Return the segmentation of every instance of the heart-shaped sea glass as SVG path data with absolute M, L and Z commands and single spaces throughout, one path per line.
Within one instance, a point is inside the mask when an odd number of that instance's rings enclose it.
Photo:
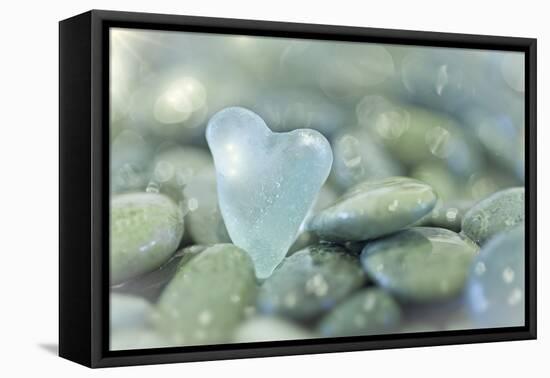
M 230 236 L 234 244 L 248 252 L 254 263 L 257 277 L 261 279 L 268 277 L 282 260 L 295 239 L 301 224 L 312 206 L 321 187 L 327 178 L 331 168 L 333 158 L 330 144 L 323 135 L 313 129 L 299 129 L 285 133 L 273 133 L 261 118 L 251 111 L 238 107 L 231 107 L 221 110 L 210 119 L 206 132 L 206 137 L 215 162 L 219 203 L 223 218 Z

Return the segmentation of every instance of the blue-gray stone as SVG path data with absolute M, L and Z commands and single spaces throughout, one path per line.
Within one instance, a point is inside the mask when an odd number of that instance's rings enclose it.
M 110 298 L 110 323 L 111 331 L 126 328 L 142 327 L 148 324 L 152 309 L 152 305 L 145 299 L 137 296 L 114 293 L 111 293 Z
M 469 308 L 475 323 L 481 327 L 506 327 L 523 326 L 525 321 L 525 231 L 523 225 L 514 229 L 503 232 L 488 241 L 482 248 L 471 267 L 467 293 Z
M 430 186 L 419 181 L 403 177 L 393 177 L 375 181 L 366 181 L 351 188 L 332 205 L 315 215 L 309 223 L 308 228 L 317 233 L 322 240 L 341 242 L 368 240 L 392 233 L 411 225 L 430 212 L 436 204 L 437 196 Z
M 367 288 L 357 293 L 339 305 L 322 319 L 318 326 L 319 333 L 323 336 L 328 337 L 355 336 L 389 333 L 396 330 L 399 326 L 401 318 L 401 311 L 399 306 L 395 300 L 389 294 L 382 290 L 377 288 Z
M 525 213 L 525 207 L 524 203 L 525 191 L 523 187 L 506 189 L 493 194 L 474 205 L 465 215 L 462 222 L 462 232 L 467 236 L 479 244 L 483 244 L 490 238 L 498 233 L 515 227 L 524 221 Z
M 284 259 L 281 264 L 267 280 L 263 282 L 258 295 L 258 312 L 268 315 L 278 315 L 297 320 L 307 320 L 317 316 L 329 310 L 352 292 L 364 284 L 366 279 L 357 257 L 341 246 L 325 244 L 318 244 L 297 252 Z
M 182 237 L 184 227 L 182 214 L 178 206 L 170 199 L 164 195 L 153 193 L 127 193 L 112 197 L 111 204 L 111 211 L 110 234 L 111 239 L 110 264 L 111 283 L 116 284 L 133 277 L 154 270 L 163 264 L 176 250 Z
M 182 259 L 177 272 L 174 277 L 166 287 L 158 301 L 152 319 L 156 329 L 174 344 L 181 345 L 216 344 L 228 342 L 236 328 L 245 316 L 245 310 L 254 303 L 257 290 L 253 264 L 247 253 L 241 249 L 231 244 L 217 244 L 202 251 L 186 260 Z
M 439 228 L 415 227 L 367 243 L 361 254 L 361 261 L 368 275 L 380 286 L 386 289 L 405 301 L 418 302 L 431 302 L 454 297 L 461 293 L 465 285 L 470 265 L 478 250 L 477 246 L 469 239 L 449 230 Z
M 297 324 L 281 318 L 264 316 L 257 316 L 244 321 L 237 329 L 233 337 L 233 341 L 241 343 L 250 342 L 282 341 L 283 340 L 306 340 L 319 336 Z

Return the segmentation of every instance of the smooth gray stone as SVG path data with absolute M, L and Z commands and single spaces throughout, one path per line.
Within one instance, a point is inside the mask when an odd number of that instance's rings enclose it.
M 331 204 L 337 199 L 338 195 L 330 185 L 326 184 L 325 183 L 319 192 L 313 207 L 302 224 L 301 231 L 287 253 L 288 256 L 311 245 L 319 244 L 319 238 L 315 233 L 307 230 L 307 225 L 310 219 L 317 213 Z
M 228 342 L 236 328 L 244 317 L 246 308 L 254 303 L 256 295 L 256 280 L 252 261 L 246 252 L 231 244 L 218 244 L 204 250 L 190 260 L 180 264 L 179 270 L 162 293 L 152 317 L 152 321 L 158 330 L 173 343 L 179 345 L 217 344 Z
M 178 203 L 184 199 L 183 192 L 184 188 L 189 184 L 194 182 L 196 177 L 208 172 L 214 172 L 214 167 L 211 156 L 207 150 L 193 146 L 185 146 L 176 145 L 163 148 L 154 158 L 152 180 L 158 185 L 161 192 L 169 196 Z
M 505 168 L 518 179 L 524 181 L 525 160 L 524 143 L 525 138 L 523 109 L 521 109 L 519 118 L 506 114 L 511 110 L 509 109 L 492 113 L 474 106 L 464 114 L 465 123 L 476 135 L 480 143 L 485 149 L 490 157 L 497 165 Z M 524 102 L 522 100 L 519 105 L 524 106 Z
M 187 230 L 190 237 L 194 243 L 201 244 L 231 243 L 218 203 L 215 172 L 201 174 L 193 179 L 194 180 L 187 185 L 183 191 L 188 212 L 185 217 Z
M 367 288 L 357 293 L 339 305 L 322 319 L 318 326 L 319 333 L 323 336 L 330 337 L 368 335 L 390 333 L 398 328 L 401 318 L 401 311 L 398 304 L 389 294 L 382 290 L 377 288 Z
M 124 294 L 111 293 L 110 298 L 110 324 L 111 332 L 119 329 L 145 326 L 148 322 L 151 314 L 152 308 L 151 304 L 143 298 L 137 296 Z
M 347 125 L 349 121 L 349 116 L 345 109 L 333 103 L 320 93 L 311 90 L 279 89 L 269 92 L 262 88 L 261 92 L 252 98 L 250 98 L 250 104 L 245 104 L 248 108 L 258 114 L 270 127 L 273 131 L 282 132 L 286 132 L 302 128 L 313 128 L 317 130 L 327 137 L 329 137 Z
M 110 350 L 125 350 L 140 349 L 159 348 L 176 346 L 164 337 L 151 329 L 145 328 L 129 328 L 111 332 L 110 337 Z
M 329 44 L 318 44 L 303 40 L 295 40 L 287 45 L 280 59 L 280 68 L 290 85 L 303 87 L 307 86 L 321 92 L 332 100 L 352 104 L 371 87 L 379 88 L 397 74 L 392 56 L 384 46 L 372 44 L 341 43 Z
M 391 103 L 387 100 L 385 105 L 374 105 L 381 107 L 367 113 L 360 122 L 387 150 L 391 156 L 403 164 L 406 168 L 413 169 L 421 164 L 430 163 L 442 163 L 451 173 L 465 178 L 478 171 L 483 165 L 483 158 L 479 150 L 477 140 L 465 133 L 461 124 L 444 113 L 440 113 L 426 108 Z
M 402 62 L 401 71 L 403 85 L 406 93 L 417 102 L 448 112 L 460 111 L 465 105 L 479 101 L 479 92 L 488 97 L 487 92 L 481 92 L 482 86 L 488 75 L 481 76 L 480 72 L 484 72 L 488 69 L 475 55 L 477 51 L 454 50 L 448 49 L 415 48 L 409 49 Z M 472 64 L 475 60 L 475 70 Z
M 482 248 L 471 267 L 467 291 L 467 295 L 470 312 L 476 325 L 483 327 L 506 327 L 523 326 L 525 321 L 525 231 L 523 225 L 514 229 L 503 232 L 489 240 Z
M 474 323 L 469 313 L 464 296 L 462 295 L 447 301 L 423 304 L 410 303 L 402 306 L 403 315 L 405 315 L 401 324 L 401 332 L 423 332 L 434 331 L 465 330 L 478 328 Z
M 419 181 L 403 177 L 394 177 L 375 181 L 366 181 L 351 188 L 331 206 L 314 216 L 309 223 L 308 229 L 317 233 L 322 240 L 341 242 L 366 240 L 376 238 L 397 231 L 413 224 L 431 211 L 436 204 L 437 196 L 430 186 Z
M 417 227 L 404 230 L 384 238 L 368 242 L 361 253 L 361 261 L 364 268 L 370 277 L 380 286 L 387 289 L 404 301 L 417 302 L 425 302 L 436 301 L 454 297 L 462 292 L 466 281 L 470 265 L 478 250 L 477 246 L 470 240 L 454 232 L 439 228 Z
M 465 197 L 465 193 L 464 186 L 466 186 L 466 181 L 456 176 L 443 164 L 439 162 L 429 162 L 417 165 L 410 174 L 410 177 L 424 182 L 432 187 L 437 194 L 439 199 L 445 201 L 453 201 Z
M 330 178 L 340 189 L 345 190 L 357 184 L 366 180 L 375 180 L 403 174 L 403 169 L 389 154 L 382 145 L 376 142 L 368 132 L 361 127 L 352 128 L 340 133 L 333 142 L 334 161 Z
M 267 315 L 278 315 L 297 320 L 308 320 L 315 317 L 332 308 L 349 294 L 364 284 L 366 279 L 357 258 L 341 246 L 326 244 L 318 244 L 299 251 L 284 259 L 271 276 L 263 282 L 259 292 L 257 306 L 260 313 Z
M 136 191 L 144 191 L 150 179 L 151 173 L 151 161 L 152 149 L 150 145 L 150 141 L 146 140 L 142 134 L 130 129 L 123 129 L 111 142 L 110 176 L 111 192 L 117 194 Z
M 241 343 L 252 342 L 280 341 L 285 340 L 303 340 L 318 337 L 317 335 L 299 325 L 277 317 L 257 316 L 243 322 L 237 329 L 233 337 L 233 342 Z
M 467 211 L 472 207 L 472 201 L 466 200 L 442 201 L 440 199 L 432 211 L 415 224 L 415 226 L 423 226 L 444 228 L 456 232 L 460 232 L 462 227 L 462 220 Z
M 153 270 L 162 265 L 175 251 L 182 237 L 184 228 L 183 219 L 180 209 L 173 201 L 164 195 L 152 193 L 129 193 L 113 196 L 111 200 L 111 213 L 110 232 L 111 240 L 110 263 L 111 284 L 116 284 L 128 279 Z
M 146 273 L 113 286 L 111 288 L 115 293 L 135 295 L 142 297 L 152 302 L 156 302 L 160 294 L 169 281 L 171 280 L 181 264 L 185 263 L 208 247 L 207 245 L 193 245 L 183 248 L 175 253 L 163 264 L 156 270 Z
M 497 192 L 475 204 L 465 215 L 462 222 L 462 232 L 467 236 L 479 244 L 483 244 L 493 236 L 500 232 L 513 228 L 524 221 L 525 215 L 524 201 L 525 191 L 523 187 L 517 187 L 504 190 Z

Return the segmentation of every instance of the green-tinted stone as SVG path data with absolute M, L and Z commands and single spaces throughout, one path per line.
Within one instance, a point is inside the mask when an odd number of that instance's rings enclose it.
M 418 165 L 411 173 L 411 177 L 426 183 L 432 187 L 437 194 L 440 200 L 448 201 L 463 197 L 463 190 L 462 185 L 460 185 L 457 179 L 444 164 L 433 162 Z
M 151 147 L 149 141 L 146 141 L 141 134 L 133 130 L 125 129 L 111 141 L 111 157 L 110 165 L 111 177 L 110 181 L 112 193 L 117 194 L 136 191 L 144 191 L 150 178 L 151 163 Z
M 153 318 L 154 325 L 172 342 L 178 345 L 215 344 L 228 342 L 234 331 L 243 318 L 245 309 L 254 303 L 256 292 L 256 283 L 254 269 L 251 259 L 246 252 L 231 244 L 219 244 L 206 249 L 186 262 L 180 264 L 179 270 L 163 292 L 158 302 Z
M 512 110 L 507 108 L 504 113 L 500 112 L 493 113 L 489 112 L 485 109 L 474 107 L 463 114 L 467 127 L 474 131 L 479 141 L 483 146 L 490 157 L 501 166 L 505 168 L 523 182 L 524 177 L 525 159 L 524 111 L 523 96 L 518 103 L 518 113 L 515 117 L 511 116 Z
M 470 209 L 465 215 L 462 222 L 462 232 L 470 238 L 480 244 L 484 243 L 493 236 L 502 231 L 513 228 L 524 221 L 525 214 L 524 203 L 524 187 L 518 187 L 500 191 L 479 202 Z
M 313 217 L 309 223 L 308 228 L 316 232 L 322 240 L 337 241 L 356 241 L 372 239 L 394 232 L 411 225 L 431 211 L 436 204 L 437 196 L 430 186 L 419 181 L 403 177 L 393 177 L 376 181 L 366 181 L 351 188 L 331 206 L 325 209 Z
M 375 180 L 402 174 L 402 169 L 398 163 L 394 161 L 385 149 L 378 143 L 376 143 L 367 131 L 361 128 L 354 128 L 338 135 L 333 143 L 334 160 L 330 178 L 336 185 L 340 189 L 345 190 L 357 184 L 366 180 Z
M 239 326 L 233 337 L 233 341 L 238 343 L 251 342 L 277 341 L 286 340 L 297 340 L 310 339 L 318 336 L 298 325 L 282 319 L 274 317 L 268 317 L 258 316 L 247 320 Z
M 195 177 L 205 172 L 213 171 L 213 165 L 211 156 L 206 149 L 190 146 L 172 146 L 164 149 L 154 157 L 152 180 L 159 185 L 160 191 L 174 199 L 177 203 L 183 199 L 183 190 L 186 185 L 194 181 Z
M 186 225 L 190 237 L 195 243 L 204 244 L 229 243 L 231 240 L 229 236 L 218 205 L 218 198 L 217 194 L 215 172 L 200 175 L 194 178 L 194 180 L 185 187 L 184 192 L 185 201 L 187 205 L 188 212 L 186 216 Z
M 185 263 L 208 247 L 203 245 L 194 245 L 183 248 L 175 253 L 164 263 L 157 269 L 133 278 L 110 288 L 117 293 L 131 294 L 140 296 L 145 298 L 152 302 L 157 300 L 161 292 L 166 285 L 172 278 L 181 264 Z
M 361 254 L 361 259 L 363 266 L 371 278 L 379 285 L 406 301 L 422 302 L 440 300 L 453 297 L 463 290 L 470 265 L 478 250 L 477 246 L 470 240 L 454 232 L 439 228 L 416 227 L 367 243 Z
M 139 349 L 158 348 L 176 346 L 178 346 L 171 343 L 164 337 L 153 330 L 145 328 L 130 328 L 112 332 L 110 333 L 110 350 L 124 350 Z
M 182 215 L 178 206 L 166 196 L 152 193 L 129 193 L 115 196 L 111 199 L 111 224 L 110 232 L 111 240 L 110 265 L 111 283 L 115 284 L 157 268 L 169 258 L 176 249 L 181 239 L 184 227 Z
M 432 162 L 442 163 L 454 174 L 467 177 L 478 170 L 483 161 L 478 150 L 476 140 L 467 136 L 462 129 L 461 125 L 444 113 L 439 113 L 420 107 L 395 105 L 386 100 L 386 105 L 380 107 L 362 119 L 362 123 L 367 127 L 388 150 L 392 156 L 408 167 L 413 168 L 423 163 Z
M 495 167 L 491 167 L 490 169 L 482 170 L 470 176 L 464 186 L 466 190 L 466 198 L 470 199 L 476 202 L 481 200 L 489 196 L 498 191 L 523 185 L 520 181 L 509 173 Z
M 111 332 L 119 329 L 126 328 L 142 327 L 148 323 L 152 308 L 151 304 L 143 298 L 137 296 L 112 293 L 110 297 L 110 322 Z
M 444 201 L 439 200 L 432 211 L 416 223 L 415 226 L 425 226 L 445 228 L 459 233 L 461 229 L 462 220 L 465 214 L 472 206 L 472 202 L 466 200 Z
M 333 337 L 380 334 L 387 333 L 394 331 L 399 325 L 401 317 L 401 311 L 399 306 L 393 298 L 383 290 L 375 288 L 369 288 L 357 293 L 339 305 L 321 320 L 318 326 L 320 334 L 326 337 Z
M 301 226 L 301 231 L 287 253 L 287 257 L 294 253 L 311 245 L 318 244 L 319 239 L 315 233 L 306 230 L 308 221 L 314 215 L 326 207 L 330 205 L 337 199 L 337 195 L 333 188 L 326 183 L 319 192 L 317 198 L 313 207 Z
M 297 252 L 283 260 L 273 273 L 261 286 L 258 298 L 258 308 L 261 313 L 269 315 L 280 315 L 299 320 L 306 320 L 314 317 L 330 309 L 356 289 L 364 284 L 366 278 L 362 270 L 357 257 L 351 254 L 342 247 L 336 245 L 318 244 Z
M 524 226 L 519 226 L 513 229 L 504 231 L 486 242 L 471 267 L 467 291 L 468 307 L 476 325 L 480 327 L 502 327 L 523 326 L 525 321 L 525 231 Z
M 402 323 L 401 332 L 421 332 L 434 331 L 463 330 L 476 328 L 471 319 L 465 305 L 464 296 L 459 296 L 446 301 L 430 303 L 407 303 L 402 306 L 402 312 L 406 315 Z

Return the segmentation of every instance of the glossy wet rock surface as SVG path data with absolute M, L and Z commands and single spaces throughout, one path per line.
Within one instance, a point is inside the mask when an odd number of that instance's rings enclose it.
M 111 278 L 111 283 L 117 283 L 157 268 L 168 259 L 178 246 L 184 230 L 183 217 L 180 210 L 174 202 L 162 195 L 150 193 L 132 193 L 114 196 L 111 202 L 111 252 L 110 256 Z
M 436 301 L 451 298 L 461 293 L 465 285 L 471 263 L 478 251 L 478 247 L 470 240 L 446 229 L 421 227 L 416 227 L 396 233 L 390 236 L 367 243 L 361 254 L 361 261 L 367 273 L 377 284 L 386 289 L 405 301 L 419 302 Z
M 483 244 L 490 238 L 500 232 L 513 228 L 523 222 L 525 214 L 525 207 L 524 203 L 525 192 L 523 188 L 511 188 L 495 193 L 479 202 L 470 209 L 465 215 L 462 222 L 462 232 L 476 242 Z
M 366 277 L 362 270 L 357 257 L 341 246 L 325 244 L 319 244 L 303 249 L 284 259 L 281 264 L 268 279 L 263 282 L 259 291 L 257 305 L 259 312 L 268 315 L 279 315 L 297 320 L 307 320 L 315 317 L 332 308 L 345 297 L 365 283 Z
M 519 226 L 514 229 L 505 231 L 493 237 L 485 244 L 471 266 L 468 287 L 467 296 L 469 303 L 469 308 L 475 322 L 478 326 L 485 327 L 523 326 L 525 321 L 524 309 L 526 297 L 525 282 L 525 240 L 523 226 Z
M 397 330 L 401 319 L 401 311 L 396 301 L 387 293 L 379 289 L 370 288 L 358 292 L 339 305 L 321 320 L 318 326 L 320 334 L 326 337 L 350 336 L 389 333 Z
M 411 225 L 430 212 L 436 204 L 437 196 L 431 187 L 419 181 L 402 177 L 393 177 L 374 181 L 366 181 L 351 188 L 333 204 L 315 215 L 308 224 L 308 229 L 317 233 L 322 240 L 342 242 L 347 241 L 357 241 L 373 239 L 394 232 Z
M 252 261 L 246 252 L 231 244 L 218 244 L 204 250 L 187 261 L 181 261 L 177 272 L 163 292 L 157 303 L 153 316 L 153 322 L 158 330 L 167 338 L 176 344 L 207 344 L 215 342 L 229 341 L 232 333 L 244 317 L 246 308 L 254 303 L 256 292 L 256 283 Z

